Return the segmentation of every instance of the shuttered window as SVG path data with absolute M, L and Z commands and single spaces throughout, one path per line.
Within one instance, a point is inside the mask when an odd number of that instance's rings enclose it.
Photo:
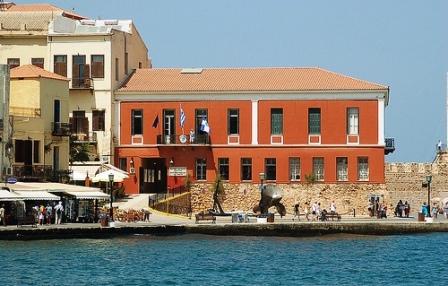
M 92 127 L 93 131 L 105 131 L 105 111 L 103 110 L 93 110 L 92 113 Z
M 313 174 L 316 181 L 323 181 L 324 179 L 324 158 L 320 157 L 314 157 L 313 160 Z
M 44 68 L 44 58 L 33 58 L 31 59 L 32 65 L 42 68 L 43 70 Z
M 92 55 L 91 58 L 91 74 L 92 78 L 104 78 L 104 55 Z
M 359 133 L 359 109 L 357 108 L 348 108 L 347 111 L 347 134 L 352 135 L 358 135 Z
M 279 108 L 273 108 L 275 109 L 271 109 L 271 135 L 282 135 L 283 131 L 283 110 Z
M 55 55 L 54 58 L 54 73 L 67 77 L 67 56 L 65 55 Z

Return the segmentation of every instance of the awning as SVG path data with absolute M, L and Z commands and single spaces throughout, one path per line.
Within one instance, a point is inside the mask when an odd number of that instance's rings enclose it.
M 93 199 L 106 200 L 110 199 L 110 195 L 104 193 L 99 191 L 66 191 L 67 194 L 74 196 L 78 199 Z
M 17 194 L 4 189 L 0 189 L 0 201 L 14 201 L 21 200 L 21 199 Z
M 18 191 L 18 190 L 14 192 L 23 200 L 60 200 L 60 197 L 52 194 L 48 192 L 44 191 Z
M 93 178 L 97 172 L 100 167 L 99 165 L 73 165 L 75 166 L 71 166 L 72 173 L 70 175 L 70 179 L 74 181 L 85 181 L 86 177 Z
M 121 182 L 125 179 L 129 177 L 129 176 L 121 172 L 120 172 L 113 170 L 109 170 L 104 172 L 103 172 L 96 175 L 92 180 L 92 182 L 109 182 L 109 175 L 113 175 L 113 181 L 116 182 Z

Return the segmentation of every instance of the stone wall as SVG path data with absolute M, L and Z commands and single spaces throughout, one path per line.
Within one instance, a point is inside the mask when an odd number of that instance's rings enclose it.
M 286 207 L 288 213 L 293 213 L 293 206 L 297 201 L 301 206 L 301 212 L 305 203 L 320 202 L 322 207 L 328 209 L 331 201 L 335 201 L 339 213 L 352 214 L 354 208 L 357 214 L 366 215 L 369 197 L 377 194 L 388 207 L 388 214 L 392 215 L 396 204 L 399 200 L 406 201 L 411 204 L 411 213 L 415 215 L 420 209 L 423 202 L 427 202 L 427 189 L 421 186 L 427 175 L 432 175 L 431 192 L 431 198 L 448 198 L 448 154 L 439 154 L 434 163 L 388 163 L 385 167 L 386 184 L 282 184 L 278 185 L 284 192 L 282 202 Z M 225 193 L 222 198 L 222 206 L 226 212 L 235 210 L 250 211 L 258 202 L 260 198 L 259 184 L 224 184 Z M 194 184 L 192 188 L 192 204 L 193 212 L 209 209 L 213 207 L 213 184 Z
M 288 213 L 293 213 L 293 208 L 296 203 L 300 203 L 302 212 L 306 203 L 320 202 L 322 208 L 329 209 L 330 204 L 333 199 L 336 204 L 338 212 L 342 214 L 352 214 L 354 208 L 357 214 L 367 214 L 368 199 L 370 195 L 375 194 L 383 197 L 386 202 L 390 200 L 384 184 L 282 184 L 276 185 L 283 190 L 283 198 L 281 202 L 285 205 Z M 221 201 L 223 209 L 227 212 L 239 210 L 244 211 L 252 211 L 252 208 L 257 205 L 260 199 L 259 184 L 224 184 L 224 194 Z M 193 212 L 196 212 L 209 209 L 213 207 L 213 184 L 197 184 L 192 187 L 192 202 Z M 272 211 L 276 211 L 273 207 Z

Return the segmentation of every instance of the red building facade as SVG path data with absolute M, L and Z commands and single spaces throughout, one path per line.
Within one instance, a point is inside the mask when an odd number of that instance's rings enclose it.
M 314 181 L 326 183 L 362 183 L 379 184 L 384 183 L 384 155 L 389 151 L 385 148 L 384 127 L 384 109 L 388 102 L 389 91 L 388 87 L 356 79 L 317 68 L 250 68 L 240 69 L 138 69 L 115 94 L 119 105 L 119 143 L 116 149 L 116 165 L 132 174 L 125 182 L 126 193 L 163 193 L 184 184 L 186 172 L 193 182 L 213 182 L 218 174 L 222 179 L 231 183 L 250 182 L 259 184 L 261 172 L 267 181 L 280 184 L 299 183 Z

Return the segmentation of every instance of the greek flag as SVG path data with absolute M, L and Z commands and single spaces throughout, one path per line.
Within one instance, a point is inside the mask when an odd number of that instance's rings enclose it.
M 181 106 L 180 109 L 180 124 L 183 129 L 186 118 L 185 114 Z
M 207 120 L 203 119 L 201 123 L 201 125 L 200 130 L 204 132 L 208 133 L 210 132 L 210 128 L 208 124 Z

